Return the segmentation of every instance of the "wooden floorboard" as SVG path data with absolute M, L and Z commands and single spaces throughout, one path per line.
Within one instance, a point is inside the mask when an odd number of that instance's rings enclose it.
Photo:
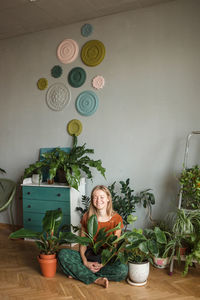
M 161 270 L 151 267 L 150 275 L 146 286 L 140 287 L 131 286 L 124 281 L 120 282 L 110 282 L 108 290 L 94 284 L 87 285 L 73 279 L 68 279 L 58 268 L 55 278 L 46 278 L 41 275 L 39 265 L 36 258 L 38 254 L 38 250 L 33 242 L 21 240 L 9 240 L 8 237 L 11 231 L 11 227 L 0 224 L 0 255 L 1 259 L 0 268 L 0 300 L 90 300 L 140 300 L 193 300 L 200 299 L 200 267 L 191 267 L 187 276 L 183 278 L 180 273 L 183 269 L 183 265 L 179 266 L 175 263 L 174 273 L 172 277 L 168 275 L 168 269 Z

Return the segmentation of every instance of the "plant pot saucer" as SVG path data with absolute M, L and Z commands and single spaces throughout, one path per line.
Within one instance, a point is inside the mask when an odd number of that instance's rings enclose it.
M 147 280 L 141 283 L 137 283 L 132 281 L 128 278 L 127 277 L 127 281 L 130 285 L 137 286 L 142 286 L 146 284 L 147 282 Z

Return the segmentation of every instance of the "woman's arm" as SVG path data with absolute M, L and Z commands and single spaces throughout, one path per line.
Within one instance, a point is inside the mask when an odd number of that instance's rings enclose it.
M 85 256 L 85 251 L 86 253 L 87 247 L 84 245 L 79 245 L 79 249 L 82 260 L 84 265 L 87 266 L 87 260 Z M 85 233 L 83 233 L 87 231 L 86 230 L 82 225 L 81 227 L 81 234 L 80 232 L 81 237 L 85 237 Z

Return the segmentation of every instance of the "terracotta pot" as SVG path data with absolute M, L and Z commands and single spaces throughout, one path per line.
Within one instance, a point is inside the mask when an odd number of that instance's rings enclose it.
M 54 179 L 48 179 L 47 182 L 49 184 L 54 184 Z
M 50 255 L 45 254 L 41 254 L 39 255 L 41 259 L 47 259 L 48 260 L 56 258 L 56 254 L 48 254 Z
M 41 270 L 41 272 L 43 275 L 44 276 L 50 278 L 54 277 L 56 272 L 57 262 L 56 255 L 44 255 L 40 254 L 37 258 L 39 262 Z M 41 258 L 45 256 L 47 257 L 43 258 Z
M 186 253 L 187 248 L 186 247 L 183 247 L 179 248 L 179 251 L 180 255 L 185 255 Z

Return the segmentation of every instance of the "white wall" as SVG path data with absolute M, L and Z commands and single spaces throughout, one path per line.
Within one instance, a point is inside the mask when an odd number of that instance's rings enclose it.
M 71 139 L 66 130 L 67 123 L 72 119 L 77 118 L 83 123 L 83 131 L 79 138 L 80 145 L 86 142 L 89 148 L 94 148 L 95 152 L 94 159 L 101 159 L 107 170 L 107 182 L 95 171 L 93 183 L 87 182 L 87 195 L 95 184 L 110 184 L 114 181 L 124 180 L 130 178 L 132 187 L 137 191 L 151 187 L 156 195 L 156 205 L 152 213 L 155 218 L 162 216 L 175 205 L 177 196 L 177 185 L 176 176 L 182 167 L 185 143 L 187 134 L 191 131 L 200 129 L 199 121 L 200 107 L 200 55 L 200 2 L 196 0 L 179 0 L 174 2 L 88 21 L 94 28 L 94 32 L 90 38 L 81 37 L 80 30 L 83 23 L 78 23 L 71 25 L 7 40 L 0 42 L 0 70 L 1 74 L 0 89 L 0 167 L 7 170 L 7 177 L 19 181 L 23 174 L 24 168 L 37 159 L 39 148 L 43 147 L 66 146 L 71 146 Z M 82 66 L 87 71 L 87 82 L 81 87 L 77 89 L 71 88 L 72 98 L 69 106 L 60 112 L 55 112 L 49 109 L 45 102 L 45 91 L 38 90 L 36 84 L 39 77 L 46 77 L 50 85 L 56 82 L 67 83 L 67 72 L 76 66 Z M 106 48 L 106 56 L 102 63 L 96 67 L 86 67 L 79 58 L 72 64 L 64 65 L 59 62 L 56 56 L 56 49 L 59 43 L 66 38 L 76 39 L 80 48 L 88 39 L 98 39 L 104 43 Z M 106 82 L 104 89 L 97 92 L 100 102 L 99 108 L 95 114 L 89 117 L 82 116 L 75 110 L 75 100 L 78 94 L 84 90 L 91 89 L 91 79 L 98 74 L 104 75 Z M 50 70 L 55 64 L 59 64 L 63 67 L 63 76 L 59 79 L 55 79 L 50 76 Z M 16 222 L 21 223 L 21 199 L 18 192 L 16 202 Z M 136 214 L 140 216 L 138 225 L 145 225 L 145 210 L 139 209 Z M 5 223 L 9 222 L 7 213 L 0 214 L 0 222 Z M 198 153 L 194 151 L 193 156 L 198 157 Z

